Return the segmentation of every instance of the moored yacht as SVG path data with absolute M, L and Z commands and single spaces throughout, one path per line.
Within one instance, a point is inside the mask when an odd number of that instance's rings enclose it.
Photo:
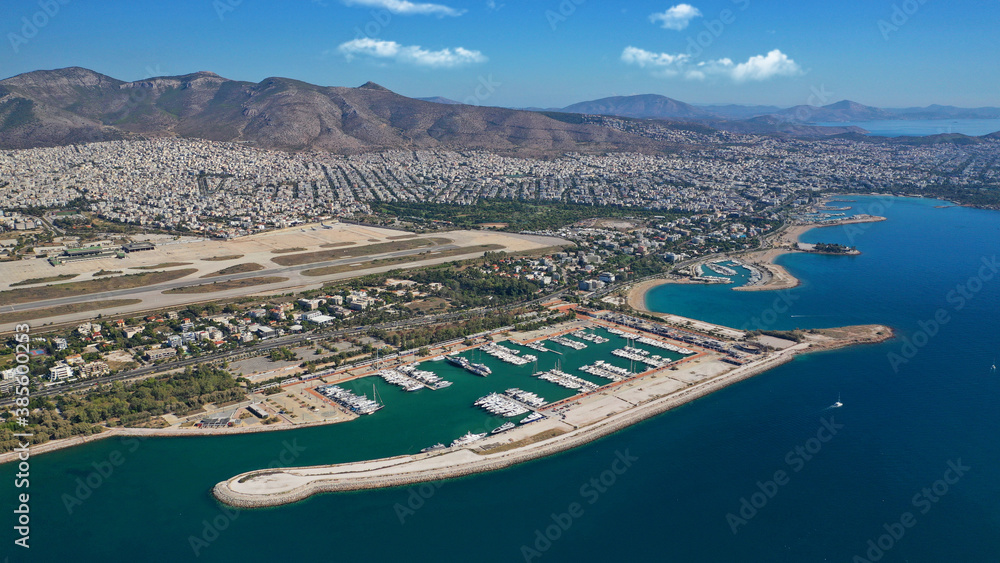
M 513 429 L 516 425 L 512 422 L 506 422 L 500 426 L 492 431 L 491 434 L 498 434 Z
M 473 434 L 471 431 L 466 434 L 454 440 L 449 447 L 458 447 L 467 445 L 479 440 L 485 437 L 487 433 Z

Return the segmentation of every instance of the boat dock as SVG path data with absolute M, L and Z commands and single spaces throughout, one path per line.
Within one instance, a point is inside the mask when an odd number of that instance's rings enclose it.
M 479 348 L 484 352 L 504 362 L 516 365 L 525 365 L 537 360 L 536 356 L 527 354 L 520 357 L 520 351 L 495 343 L 489 343 Z
M 524 391 L 518 388 L 512 388 L 505 391 L 506 395 L 530 407 L 539 408 L 548 403 L 548 400 L 532 392 Z
M 654 368 L 660 368 L 672 361 L 669 359 L 663 358 L 658 355 L 650 355 L 650 352 L 642 349 L 627 346 L 623 348 L 614 350 L 611 352 L 613 355 L 627 359 L 644 363 Z
M 597 344 L 601 344 L 609 342 L 609 339 L 592 333 L 588 333 L 582 330 L 572 333 L 572 335 L 582 340 L 588 341 Z
M 561 336 L 556 336 L 548 339 L 549 341 L 558 343 L 559 344 L 579 351 L 588 347 L 586 343 L 570 340 Z
M 643 336 L 634 340 L 637 342 L 651 346 L 657 347 L 686 355 L 690 355 L 695 353 L 693 350 L 675 345 L 655 339 Z
M 522 345 L 526 347 L 540 352 L 554 352 L 547 348 L 539 342 L 527 342 Z
M 410 378 L 423 384 L 428 388 L 432 390 L 439 390 L 452 385 L 452 382 L 443 379 L 431 371 L 418 369 L 418 364 L 408 364 L 410 365 L 401 366 L 395 369 L 404 374 Z
M 475 401 L 474 405 L 479 407 L 496 416 L 511 417 L 525 414 L 531 410 L 516 401 L 506 396 L 496 393 L 491 393 Z
M 720 261 L 706 263 L 705 266 L 711 271 L 724 276 L 734 276 L 738 273 L 733 269 L 722 264 Z
M 335 403 L 343 407 L 356 414 L 363 415 L 372 414 L 385 406 L 374 400 L 368 399 L 366 395 L 357 395 L 336 385 L 329 385 L 317 388 L 320 393 Z
M 539 372 L 534 375 L 543 380 L 548 381 L 569 389 L 580 390 L 586 392 L 593 391 L 600 387 L 599 385 L 556 369 L 543 372 Z
M 593 365 L 586 365 L 579 368 L 581 371 L 616 382 L 625 380 L 636 375 L 626 369 L 615 366 L 602 360 L 598 360 Z
M 397 370 L 395 369 L 385 369 L 379 371 L 379 376 L 386 382 L 400 387 L 409 392 L 416 391 L 425 388 L 424 384 L 409 378 Z

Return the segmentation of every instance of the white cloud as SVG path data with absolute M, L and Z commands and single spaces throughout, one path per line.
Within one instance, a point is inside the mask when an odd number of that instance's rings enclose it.
M 680 54 L 674 55 L 666 53 L 655 53 L 631 46 L 627 46 L 624 50 L 621 56 L 622 61 L 628 64 L 634 64 L 642 68 L 655 68 L 668 67 L 676 65 L 679 66 L 688 60 L 689 56 L 685 54 Z
M 761 81 L 781 76 L 794 76 L 802 74 L 802 69 L 797 63 L 779 50 L 775 49 L 764 55 L 751 56 L 746 62 L 736 63 L 728 57 L 691 64 L 690 57 L 686 54 L 655 53 L 628 45 L 623 51 L 621 58 L 624 63 L 654 70 L 654 75 L 665 77 L 681 76 L 690 80 L 703 80 L 713 76 L 727 77 L 736 82 Z
M 692 19 L 703 16 L 700 10 L 689 4 L 683 3 L 671 7 L 662 13 L 654 13 L 649 16 L 650 21 L 654 23 L 660 22 L 662 28 L 681 31 L 686 28 Z
M 459 16 L 465 13 L 465 10 L 458 10 L 445 5 L 430 3 L 416 3 L 405 0 L 343 0 L 343 3 L 349 6 L 354 6 L 354 5 L 384 9 L 394 14 L 407 15 Z
M 338 46 L 337 50 L 349 61 L 361 56 L 379 59 L 389 59 L 401 63 L 434 68 L 449 68 L 484 62 L 488 60 L 480 51 L 471 50 L 459 47 L 453 49 L 447 48 L 435 51 L 430 51 L 418 46 L 405 46 L 393 41 L 380 40 L 369 38 L 361 38 L 346 42 Z
M 777 48 L 764 55 L 751 56 L 746 62 L 737 65 L 732 69 L 733 78 L 738 81 L 747 80 L 765 80 L 777 76 L 794 76 L 802 73 L 800 66 Z

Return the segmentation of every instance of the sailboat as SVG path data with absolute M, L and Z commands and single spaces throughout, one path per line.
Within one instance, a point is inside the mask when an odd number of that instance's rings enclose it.
M 838 400 L 830 407 L 833 408 L 838 408 L 843 406 L 843 404 L 841 400 L 841 396 L 838 392 Z
M 378 394 L 375 384 L 373 382 L 373 399 L 378 406 L 374 410 L 379 410 L 385 406 L 385 405 L 382 399 Z

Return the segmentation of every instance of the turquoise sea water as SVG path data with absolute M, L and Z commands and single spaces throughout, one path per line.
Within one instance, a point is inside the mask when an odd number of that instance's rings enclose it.
M 886 215 L 888 222 L 811 230 L 803 240 L 857 245 L 861 256 L 784 255 L 779 262 L 805 283 L 789 292 L 732 292 L 728 286 L 662 286 L 648 296 L 651 307 L 729 325 L 782 329 L 878 322 L 896 327 L 901 338 L 883 344 L 810 355 L 584 447 L 504 471 L 421 487 L 319 496 L 294 505 L 263 510 L 230 512 L 212 499 L 208 490 L 218 481 L 247 470 L 270 465 L 327 463 L 410 452 L 501 421 L 445 399 L 451 392 L 464 405 L 487 391 L 516 385 L 554 399 L 569 394 L 483 356 L 495 373 L 485 380 L 446 366 L 434 367 L 456 383 L 449 389 L 408 394 L 378 383 L 387 409 L 348 424 L 245 436 L 124 441 L 112 439 L 36 457 L 31 461 L 31 550 L 13 547 L 14 465 L 0 466 L 0 518 L 7 518 L 1 553 L 12 561 L 364 560 L 369 561 L 681 561 L 770 562 L 853 561 L 891 528 L 900 538 L 882 537 L 881 562 L 997 561 L 1000 554 L 1000 408 L 1000 374 L 989 371 L 1000 355 L 1000 277 L 983 265 L 1000 251 L 1000 214 L 915 199 L 851 198 L 857 211 Z M 744 498 L 762 506 L 731 530 Z M 969 468 L 943 491 L 945 472 L 959 461 Z M 579 355 L 549 343 L 569 357 L 562 364 L 588 363 L 596 348 Z M 903 354 L 905 341 L 920 343 L 894 371 L 889 353 Z M 552 354 L 540 354 L 540 368 L 548 369 Z M 786 473 L 781 485 L 770 485 L 779 470 Z M 926 321 L 947 316 L 936 330 Z M 822 431 L 824 417 L 838 432 Z M 845 406 L 830 409 L 839 394 Z
M 831 126 L 858 126 L 868 131 L 873 135 L 892 137 L 903 136 L 922 136 L 952 133 L 959 133 L 971 136 L 980 136 L 1000 131 L 1000 119 L 941 119 L 939 120 L 883 120 L 848 122 L 834 122 L 816 123 L 816 125 Z

